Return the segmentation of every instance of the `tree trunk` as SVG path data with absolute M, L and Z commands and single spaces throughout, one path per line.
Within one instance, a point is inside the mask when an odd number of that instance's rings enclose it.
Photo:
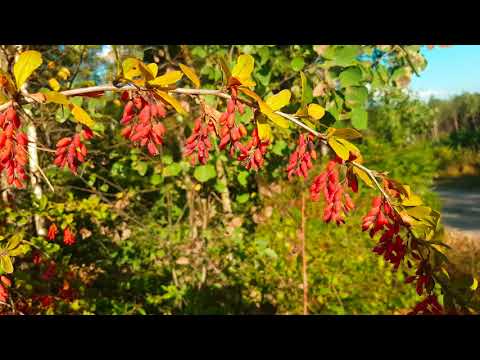
M 30 120 L 27 126 L 28 148 L 29 163 L 30 177 L 33 193 L 36 199 L 39 200 L 43 197 L 43 191 L 38 179 L 39 177 L 39 167 L 37 143 L 37 131 L 35 126 Z M 44 218 L 37 214 L 34 214 L 34 219 L 36 231 L 38 236 L 46 236 L 47 232 L 45 226 L 45 222 Z M 21 45 L 17 47 L 16 61 L 22 51 L 22 47 Z M 27 92 L 28 83 L 26 82 L 22 85 L 21 92 Z M 32 111 L 24 108 L 25 113 L 31 117 L 33 117 Z
M 33 193 L 36 199 L 40 200 L 43 195 L 43 191 L 41 186 L 39 182 L 39 166 L 37 144 L 37 133 L 36 128 L 34 124 L 30 123 L 27 127 L 27 134 L 29 143 L 28 146 L 30 177 Z M 47 231 L 45 225 L 45 219 L 36 213 L 34 216 L 35 225 L 38 236 L 47 236 Z

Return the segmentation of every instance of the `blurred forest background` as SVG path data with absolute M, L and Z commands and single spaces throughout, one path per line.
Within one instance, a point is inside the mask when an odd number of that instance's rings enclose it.
M 123 109 L 118 94 L 108 93 L 102 98 L 75 98 L 95 121 L 94 131 L 98 134 L 89 144 L 89 161 L 77 177 L 52 165 L 45 166 L 45 172 L 55 185 L 55 194 L 45 189 L 41 200 L 34 199 L 28 192 L 15 191 L 16 207 L 0 207 L 0 236 L 4 236 L 29 220 L 33 212 L 48 219 L 60 219 L 65 224 L 75 223 L 78 243 L 70 247 L 29 234 L 32 251 L 15 263 L 13 295 L 17 297 L 16 307 L 30 313 L 53 314 L 301 314 L 303 310 L 302 263 L 299 256 L 300 194 L 308 191 L 309 182 L 285 180 L 285 169 L 289 155 L 296 146 L 296 138 L 278 135 L 267 157 L 267 168 L 257 173 L 249 172 L 217 150 L 199 174 L 181 155 L 181 145 L 191 131 L 191 122 L 174 113 L 166 119 L 167 139 L 160 156 L 151 157 L 122 138 L 118 131 Z M 445 204 L 440 195 L 456 191 L 467 195 L 480 187 L 480 94 L 465 93 L 446 100 L 421 101 L 409 92 L 407 83 L 402 88 L 385 86 L 368 97 L 368 124 L 358 145 L 369 168 L 388 171 L 392 177 L 410 185 L 430 206 L 440 211 Z M 371 251 L 375 242 L 360 230 L 361 219 L 369 209 L 372 191 L 362 187 L 354 199 L 357 207 L 343 227 L 322 222 L 323 203 L 306 202 L 306 236 L 308 260 L 309 310 L 311 314 L 401 314 L 409 311 L 420 298 L 413 287 L 405 284 L 405 273 L 391 271 L 391 266 Z M 287 88 L 298 94 L 299 69 L 310 78 L 310 97 L 320 97 L 325 93 L 320 82 L 315 82 L 319 55 L 326 46 L 117 46 L 121 57 L 133 56 L 159 64 L 159 72 L 165 71 L 174 63 L 183 62 L 197 69 L 204 88 L 214 88 L 223 75 L 213 59 L 215 53 L 234 57 L 242 53 L 252 54 L 256 60 L 254 78 L 262 93 Z M 115 75 L 115 55 L 107 46 L 33 46 L 42 53 L 46 65 L 41 74 L 29 82 L 29 88 L 39 90 L 55 77 L 63 90 L 111 82 Z M 465 233 L 460 225 L 455 231 L 455 213 L 450 227 L 441 227 L 436 236 L 453 246 L 449 253 L 460 271 L 479 275 L 478 232 L 473 228 Z M 54 148 L 55 142 L 48 137 L 71 133 L 75 125 L 67 122 L 69 110 L 60 108 L 51 113 L 45 108 L 42 116 L 55 117 L 58 126 L 43 129 L 46 136 L 38 141 L 46 148 Z M 42 276 L 48 269 L 50 259 L 57 259 L 55 276 L 46 280 Z M 324 167 L 329 155 L 325 152 L 312 171 L 315 176 Z M 207 103 L 215 107 L 221 103 L 221 99 L 205 96 Z M 449 210 L 476 215 L 474 205 L 470 208 Z M 35 301 L 42 296 L 54 296 L 55 302 Z M 40 160 L 52 154 L 40 152 Z

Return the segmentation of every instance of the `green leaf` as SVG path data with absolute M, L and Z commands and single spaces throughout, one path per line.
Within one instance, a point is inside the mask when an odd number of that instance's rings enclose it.
M 357 85 L 361 82 L 362 78 L 362 73 L 360 69 L 356 66 L 353 66 L 348 68 L 340 73 L 339 78 L 341 84 L 344 88 Z
M 360 46 L 356 45 L 346 45 L 342 46 L 336 46 L 335 49 L 335 55 L 333 59 L 338 66 L 343 66 L 343 67 L 351 65 L 355 63 L 357 55 L 359 54 Z
M 163 170 L 163 176 L 166 177 L 177 176 L 181 171 L 181 167 L 179 163 L 171 163 L 170 165 L 166 166 Z
M 237 177 L 238 182 L 243 186 L 246 187 L 248 184 L 248 178 L 250 174 L 250 172 L 242 170 L 243 171 L 240 171 Z
M 194 177 L 199 181 L 203 183 L 206 182 L 211 179 L 216 177 L 216 171 L 213 165 L 209 164 L 205 165 L 197 166 L 194 171 Z
M 136 170 L 140 175 L 140 176 L 144 176 L 146 173 L 148 169 L 148 162 L 138 161 L 133 164 L 132 163 L 132 168 Z
M 218 181 L 216 181 L 215 186 L 215 190 L 220 193 L 222 193 L 226 191 L 227 190 L 227 186 L 222 182 Z
M 283 140 L 277 140 L 275 143 L 275 144 L 272 149 L 272 152 L 277 155 L 282 156 L 283 156 L 283 150 L 287 147 L 287 143 Z
M 240 204 L 246 203 L 249 199 L 250 198 L 250 194 L 248 193 L 243 193 L 245 194 L 238 195 L 236 198 L 236 202 Z
M 365 106 L 368 99 L 368 91 L 366 87 L 362 86 L 352 86 L 345 89 L 345 99 L 346 103 L 350 108 L 363 107 Z
M 153 174 L 150 179 L 150 183 L 155 186 L 155 185 L 159 185 L 163 181 L 163 177 L 159 174 Z
M 361 108 L 353 108 L 351 112 L 351 121 L 353 126 L 358 129 L 363 130 L 361 129 L 366 129 L 368 124 L 368 115 L 367 111 Z
M 305 64 L 305 62 L 303 58 L 301 57 L 294 57 L 296 58 L 292 59 L 291 64 L 290 62 L 292 68 L 294 71 L 298 71 L 302 70 Z

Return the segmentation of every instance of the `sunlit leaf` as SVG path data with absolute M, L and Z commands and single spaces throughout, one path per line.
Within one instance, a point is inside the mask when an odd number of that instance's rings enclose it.
M 14 75 L 16 82 L 17 89 L 20 89 L 21 87 L 30 76 L 43 62 L 41 54 L 37 51 L 26 51 L 20 54 L 15 64 L 13 69 Z
M 285 89 L 276 94 L 272 95 L 265 99 L 265 103 L 274 111 L 280 110 L 283 107 L 289 104 L 291 96 L 291 92 L 289 90 Z
M 248 96 L 252 98 L 257 102 L 262 101 L 261 97 L 258 95 L 253 91 L 245 87 L 240 86 L 238 89 L 243 93 Z
M 180 67 L 183 72 L 194 84 L 196 88 L 200 88 L 201 85 L 200 80 L 193 69 L 183 64 L 179 64 Z
M 88 113 L 79 106 L 74 104 L 70 104 L 70 109 L 75 119 L 76 120 L 80 123 L 90 128 L 92 128 L 95 124 L 93 120 L 91 118 Z
M 55 78 L 52 78 L 48 80 L 48 83 L 51 89 L 55 91 L 58 91 L 60 88 L 61 87 L 59 83 Z
M 333 150 L 341 159 L 346 160 L 349 158 L 349 150 L 334 136 L 332 136 L 327 139 L 328 143 Z
M 373 182 L 367 173 L 363 170 L 359 168 L 355 167 L 354 166 L 353 171 L 367 186 L 373 188 L 375 187 Z
M 187 112 L 178 101 L 172 96 L 166 92 L 158 90 L 156 90 L 155 93 L 167 102 L 179 113 L 185 115 L 187 114 Z
M 148 82 L 149 85 L 158 86 L 164 87 L 165 86 L 176 83 L 178 81 L 183 77 L 183 73 L 180 71 L 170 71 L 165 74 L 154 79 Z
M 258 101 L 258 102 L 260 109 L 261 112 L 277 125 L 283 128 L 288 128 L 289 126 L 289 122 L 285 118 L 280 115 L 274 113 L 274 112 L 267 103 L 266 103 L 261 100 Z
M 125 79 L 132 80 L 136 77 L 141 76 L 141 72 L 139 66 L 139 60 L 135 58 L 128 58 L 124 60 L 122 64 L 123 76 Z
M 307 111 L 309 116 L 315 120 L 318 120 L 322 118 L 325 114 L 325 110 L 321 105 L 315 104 L 314 105 L 313 103 L 308 105 L 308 109 Z
M 350 140 L 356 139 L 362 137 L 362 134 L 356 130 L 351 128 L 334 128 L 334 133 L 336 137 L 345 139 Z
M 251 78 L 251 74 L 253 70 L 254 66 L 254 59 L 251 55 L 243 54 L 238 57 L 237 62 L 232 70 L 232 77 L 233 77 L 239 80 L 241 84 L 245 86 L 252 87 L 256 85 L 254 81 Z
M 0 256 L 0 267 L 5 273 L 9 274 L 13 273 L 13 266 L 10 256 L 6 255 L 4 256 Z M 2 250 L 4 249 L 0 249 L 0 252 L 4 251 Z
M 269 124 L 262 118 L 258 118 L 257 121 L 257 126 L 259 138 L 263 141 L 267 140 L 271 140 L 271 129 Z
M 71 76 L 70 70 L 68 68 L 64 67 L 62 67 L 57 73 L 57 77 L 58 77 L 65 81 L 66 80 Z
M 157 75 L 158 73 L 158 65 L 155 63 L 151 63 L 147 65 L 147 68 L 152 75 L 154 79 Z
M 45 96 L 47 104 L 48 103 L 55 103 L 63 105 L 67 105 L 70 103 L 67 97 L 64 95 L 58 92 L 54 91 L 50 91 L 43 94 Z

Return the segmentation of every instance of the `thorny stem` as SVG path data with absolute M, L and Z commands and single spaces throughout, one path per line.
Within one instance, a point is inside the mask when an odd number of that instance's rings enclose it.
M 118 92 L 129 91 L 134 90 L 138 90 L 138 87 L 133 85 L 127 85 L 120 87 L 116 87 L 107 83 L 107 85 L 102 85 L 75 89 L 63 91 L 60 93 L 68 97 L 79 96 L 86 94 L 109 91 Z M 175 89 L 167 88 L 162 89 L 172 93 L 191 95 L 212 95 L 227 99 L 231 99 L 231 96 L 221 90 L 209 89 L 173 88 Z M 296 116 L 278 111 L 274 111 L 279 115 L 301 127 L 320 139 L 324 143 L 328 145 L 327 139 L 325 135 L 309 127 L 299 120 Z M 390 204 L 390 199 L 378 182 L 374 173 L 369 169 L 351 160 L 352 165 L 365 171 L 375 184 L 382 194 Z M 11 105 L 14 101 L 10 101 L 0 105 L 0 111 L 2 111 Z M 35 99 L 31 97 L 25 97 L 24 99 L 25 103 L 31 103 L 35 101 Z M 250 106 L 256 107 L 256 105 L 251 103 L 252 102 L 238 99 Z

